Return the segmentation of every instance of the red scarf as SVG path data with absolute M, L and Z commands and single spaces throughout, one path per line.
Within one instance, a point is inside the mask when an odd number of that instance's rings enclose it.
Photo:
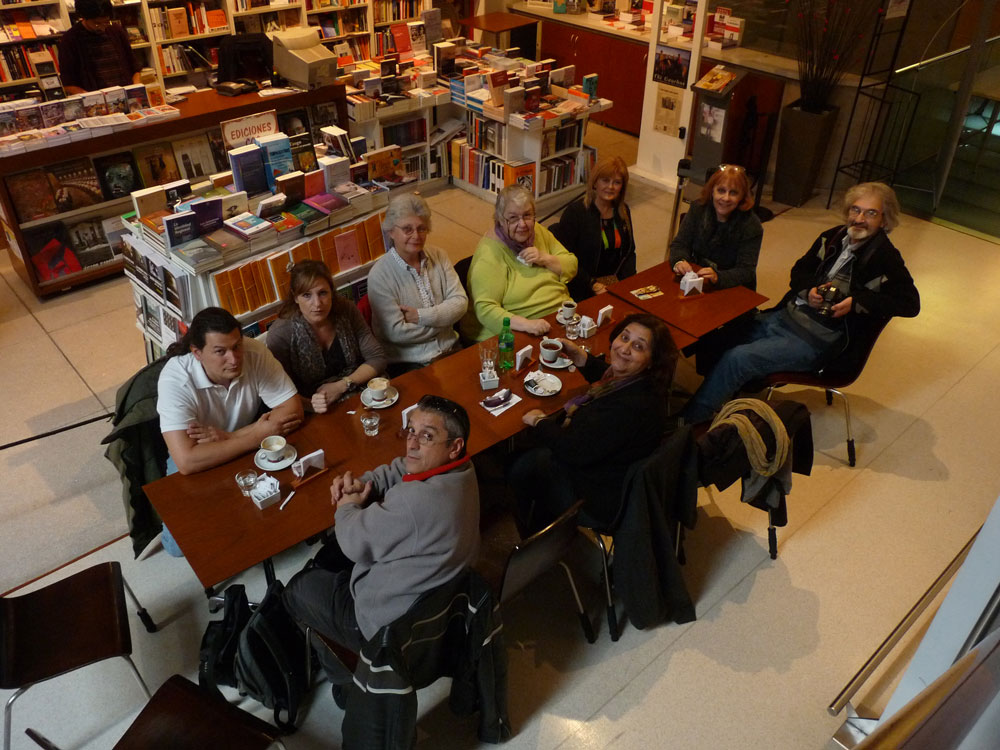
M 471 460 L 470 456 L 466 455 L 454 461 L 426 471 L 414 474 L 406 474 L 402 477 L 402 481 L 406 482 L 413 481 L 422 481 L 441 473 L 445 473 Z

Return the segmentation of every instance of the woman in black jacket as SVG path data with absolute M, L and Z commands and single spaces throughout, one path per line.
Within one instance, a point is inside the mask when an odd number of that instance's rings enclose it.
M 570 204 L 564 211 L 558 223 L 552 227 L 553 234 L 579 261 L 577 275 L 568 285 L 572 297 L 579 301 L 604 292 L 607 285 L 636 274 L 636 249 L 630 212 L 626 200 L 629 176 L 626 163 L 619 157 L 601 159 L 592 170 L 584 196 Z
M 529 410 L 522 420 L 533 428 L 529 436 L 533 446 L 516 458 L 507 476 L 517 498 L 519 517 L 525 530 L 533 531 L 545 527 L 578 499 L 584 498 L 583 513 L 597 525 L 612 523 L 619 506 L 626 472 L 631 464 L 650 455 L 663 438 L 667 423 L 667 394 L 679 355 L 664 321 L 645 313 L 629 315 L 611 331 L 608 361 L 594 356 L 568 340 L 562 340 L 564 352 L 592 384 L 588 391 L 569 400 L 561 410 L 547 417 L 540 409 Z

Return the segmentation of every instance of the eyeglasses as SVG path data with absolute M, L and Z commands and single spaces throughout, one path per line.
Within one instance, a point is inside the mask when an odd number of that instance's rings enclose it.
M 409 237 L 413 236 L 415 233 L 421 236 L 425 236 L 429 233 L 429 228 L 423 225 L 419 225 L 417 226 L 396 226 L 395 228 L 401 232 L 404 236 Z
M 533 224 L 536 218 L 534 213 L 529 213 L 521 216 L 505 216 L 504 218 L 508 225 L 517 225 L 523 221 L 526 224 Z
M 720 164 L 718 168 L 720 172 L 732 171 L 736 173 L 745 173 L 745 169 L 743 166 L 726 164 Z
M 102 17 L 97 18 L 86 19 L 90 25 L 96 28 L 106 28 L 110 26 L 112 22 L 111 18 Z
M 414 438 L 422 445 L 429 445 L 433 443 L 441 443 L 450 441 L 452 438 L 446 436 L 444 440 L 435 440 L 435 437 L 432 433 L 425 431 L 419 433 L 411 427 L 401 430 L 401 435 L 407 440 Z
M 862 214 L 868 219 L 873 219 L 878 217 L 882 213 L 880 210 L 871 208 L 869 209 L 863 209 L 855 205 L 851 205 L 848 210 L 849 216 L 856 217 Z

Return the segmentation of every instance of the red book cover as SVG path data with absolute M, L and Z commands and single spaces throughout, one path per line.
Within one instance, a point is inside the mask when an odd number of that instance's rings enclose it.
M 359 247 L 356 227 L 339 234 L 334 238 L 338 263 L 341 272 L 361 265 L 361 261 L 359 251 Z

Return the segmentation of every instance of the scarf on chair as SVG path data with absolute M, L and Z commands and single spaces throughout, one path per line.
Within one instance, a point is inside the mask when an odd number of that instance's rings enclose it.
M 335 380 L 350 374 L 359 366 L 360 355 L 358 343 L 345 317 L 337 322 L 334 343 L 339 341 L 343 351 L 346 363 L 345 371 L 338 373 L 327 373 L 324 352 L 310 324 L 300 314 L 291 318 L 292 328 L 290 351 L 292 368 L 302 382 L 308 385 L 319 384 Z
M 517 241 L 507 233 L 506 228 L 499 223 L 495 223 L 494 231 L 497 238 L 516 256 L 527 247 L 534 245 L 535 239 L 535 231 L 533 225 L 527 240 L 523 243 Z
M 608 368 L 600 379 L 593 384 L 586 392 L 567 401 L 563 406 L 566 416 L 561 427 L 566 428 L 570 423 L 575 412 L 581 407 L 595 400 L 614 393 L 646 376 L 645 371 L 625 378 L 613 378 L 611 366 Z

